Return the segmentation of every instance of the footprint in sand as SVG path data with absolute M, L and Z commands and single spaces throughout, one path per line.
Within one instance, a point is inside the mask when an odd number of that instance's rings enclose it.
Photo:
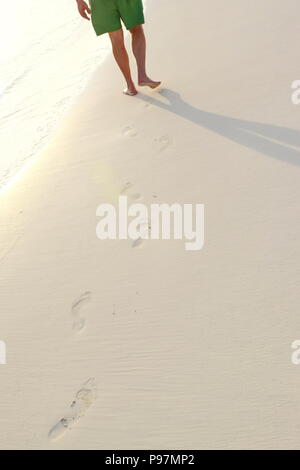
M 133 137 L 137 136 L 138 133 L 136 129 L 135 129 L 130 126 L 128 126 L 123 129 L 123 135 L 126 137 Z
M 127 182 L 121 191 L 121 195 L 125 195 L 129 197 L 129 198 L 133 200 L 137 200 L 141 198 L 141 194 L 134 191 L 134 188 L 132 183 L 131 182 Z
M 73 302 L 71 311 L 72 311 L 73 324 L 72 329 L 73 327 L 73 331 L 78 332 L 82 331 L 84 328 L 86 323 L 86 319 L 84 314 L 84 310 L 91 299 L 91 292 L 87 291 L 87 292 L 83 293 L 77 300 Z
M 132 247 L 135 248 L 140 246 L 147 238 L 145 239 L 141 237 L 138 238 L 132 241 Z M 150 239 L 151 229 L 151 225 L 147 222 L 142 222 L 140 225 L 143 230 L 144 228 L 147 232 L 148 230 L 148 236 Z
M 161 152 L 165 150 L 171 143 L 171 139 L 170 138 L 167 134 L 155 139 L 154 138 L 154 142 L 158 145 L 159 149 L 159 152 Z
M 141 245 L 144 241 L 142 238 L 139 238 L 135 240 L 132 243 L 132 247 L 135 248 Z
M 121 195 L 125 195 L 129 197 L 132 200 L 138 200 L 142 198 L 142 194 L 134 192 L 134 187 L 132 183 L 131 182 L 127 182 L 121 191 Z M 144 238 L 140 237 L 132 241 L 132 247 L 134 248 L 139 246 L 144 242 Z M 144 228 L 144 225 L 147 225 L 146 229 L 146 231 L 147 229 L 149 234 L 151 230 L 151 227 L 148 222 L 144 221 L 146 222 L 141 222 L 141 228 Z
M 80 389 L 76 394 L 74 399 L 65 415 L 52 427 L 48 434 L 49 440 L 53 442 L 61 438 L 67 431 L 72 429 L 73 425 L 77 423 L 86 413 L 89 408 L 95 401 L 97 397 L 97 386 L 96 382 L 94 378 L 89 378 L 83 385 Z

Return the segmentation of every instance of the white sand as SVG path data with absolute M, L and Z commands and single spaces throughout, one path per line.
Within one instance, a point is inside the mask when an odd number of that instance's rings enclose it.
M 0 448 L 14 449 L 247 448 L 299 448 L 300 392 L 300 369 L 291 364 L 291 342 L 300 337 L 299 243 L 300 225 L 299 215 L 300 107 L 291 104 L 290 82 L 298 78 L 299 2 L 295 0 L 241 0 L 198 2 L 148 0 L 146 31 L 149 39 L 149 72 L 156 79 L 164 79 L 165 89 L 159 93 L 144 90 L 136 99 L 122 96 L 123 81 L 111 58 L 100 68 L 54 141 L 1 197 L 0 256 L 1 307 L 0 338 L 6 342 L 8 364 L 0 367 Z M 95 236 L 97 206 L 102 202 L 115 202 L 127 182 L 133 184 L 127 195 L 139 193 L 144 203 L 159 202 L 204 203 L 206 208 L 206 239 L 203 251 L 185 252 L 181 241 L 148 241 L 133 249 L 131 241 L 99 241 Z M 71 327 L 78 316 L 86 321 L 81 333 Z M 72 424 L 61 433 L 60 418 Z

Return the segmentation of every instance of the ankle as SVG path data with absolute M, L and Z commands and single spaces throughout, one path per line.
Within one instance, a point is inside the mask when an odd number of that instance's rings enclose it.
M 138 76 L 138 80 L 139 84 L 141 82 L 147 81 L 149 80 L 147 75 L 145 74 L 141 75 Z
M 127 82 L 127 88 L 131 90 L 135 90 L 135 84 L 132 82 Z

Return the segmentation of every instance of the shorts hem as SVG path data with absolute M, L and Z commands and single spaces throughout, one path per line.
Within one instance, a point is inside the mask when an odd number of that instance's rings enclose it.
M 143 25 L 145 24 L 145 20 L 141 20 L 136 22 L 135 22 L 131 25 L 128 26 L 128 25 L 125 26 L 127 30 L 133 29 L 134 27 L 139 25 Z
M 108 30 L 96 30 L 94 27 L 96 35 L 99 36 L 122 29 L 122 25 L 120 25 Z

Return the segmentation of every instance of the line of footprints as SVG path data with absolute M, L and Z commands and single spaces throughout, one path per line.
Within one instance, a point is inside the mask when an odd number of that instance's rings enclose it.
M 95 378 L 89 378 L 81 387 L 76 394 L 71 404 L 65 413 L 51 429 L 48 435 L 50 441 L 55 442 L 64 436 L 67 431 L 72 429 L 75 424 L 85 415 L 87 411 L 97 398 L 97 384 Z M 92 295 L 91 291 L 87 291 L 74 301 L 71 307 L 72 329 L 75 334 L 79 334 L 85 329 L 87 314 Z M 141 194 L 134 191 L 134 187 L 131 182 L 127 182 L 121 191 L 121 195 L 127 195 L 133 202 L 141 199 Z M 132 242 L 132 248 L 142 245 L 143 240 L 140 238 Z M 148 227 L 149 231 L 152 227 Z
M 76 423 L 85 415 L 87 411 L 97 398 L 97 384 L 95 378 L 89 378 L 80 388 L 77 392 L 71 404 L 64 414 L 53 427 L 49 431 L 48 437 L 51 442 L 55 442 L 64 436 L 66 432 L 71 430 Z M 92 292 L 86 291 L 77 299 L 73 303 L 71 307 L 72 325 L 72 329 L 75 334 L 80 333 L 85 328 L 86 322 L 86 311 L 91 300 Z
M 72 429 L 75 424 L 83 417 L 97 398 L 97 384 L 95 378 L 89 378 L 80 388 L 77 392 L 71 404 L 65 413 L 51 429 L 48 435 L 50 441 L 55 442 L 64 436 L 67 431 Z M 86 324 L 86 311 L 91 300 L 92 295 L 90 291 L 85 291 L 78 299 L 74 301 L 71 308 L 72 322 L 72 328 L 75 334 L 82 332 Z M 121 191 L 121 195 L 126 195 L 133 201 L 137 201 L 141 199 L 141 194 L 136 192 L 131 182 L 127 182 Z M 163 152 L 171 143 L 170 137 L 166 134 L 154 139 L 154 142 L 157 147 L 159 152 Z M 123 136 L 130 138 L 136 137 L 138 134 L 137 130 L 127 125 L 123 130 Z M 132 242 L 132 248 L 140 246 L 143 242 L 140 237 Z M 147 103 L 146 107 L 151 107 Z M 148 231 L 152 228 L 148 226 Z

